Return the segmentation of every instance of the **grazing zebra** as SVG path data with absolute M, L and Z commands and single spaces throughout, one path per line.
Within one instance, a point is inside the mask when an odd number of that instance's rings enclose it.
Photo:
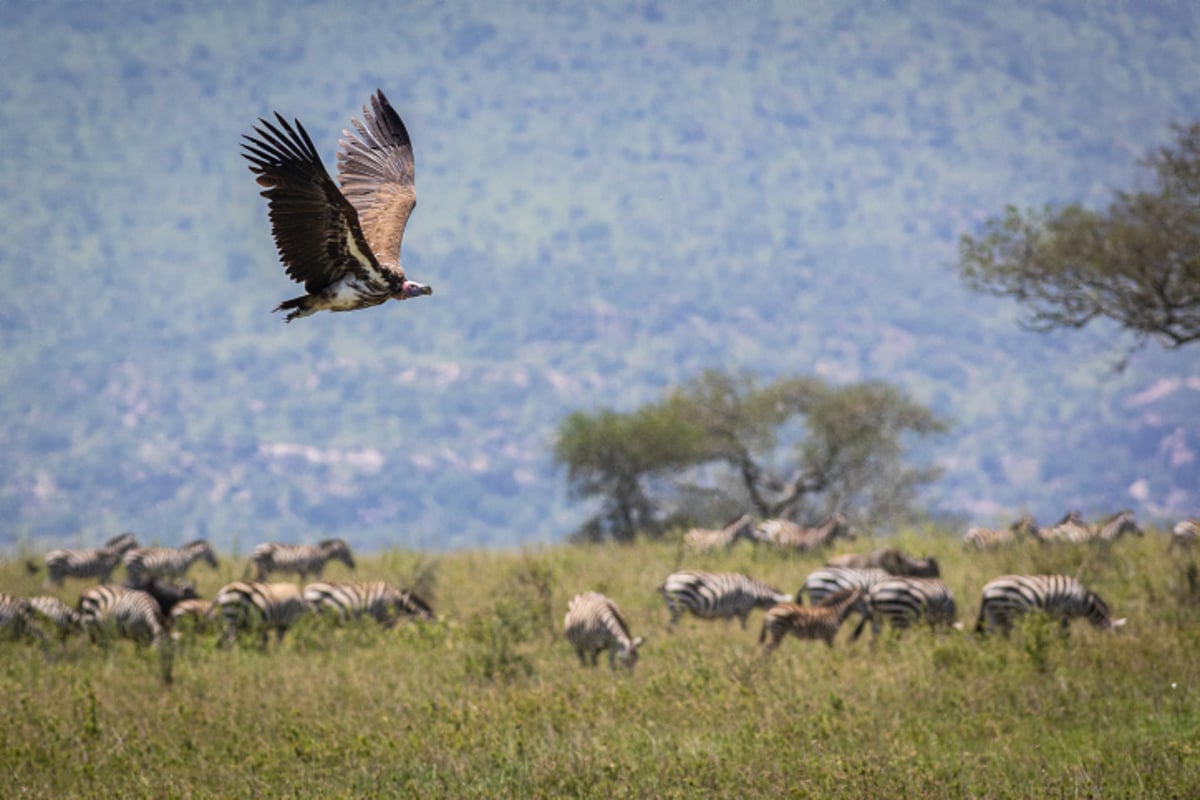
M 1200 518 L 1182 520 L 1174 526 L 1168 550 L 1170 552 L 1178 548 L 1189 552 L 1195 542 L 1200 536 Z
M 1040 538 L 1036 522 L 1031 516 L 1025 515 L 1014 521 L 1007 529 L 992 529 L 977 527 L 970 528 L 964 536 L 963 545 L 964 549 L 973 549 L 978 551 L 996 549 L 1012 545 L 1024 538 Z
M 8 640 L 26 639 L 38 642 L 44 649 L 48 643 L 44 633 L 36 621 L 35 612 L 27 600 L 0 593 L 0 636 Z
M 721 530 L 694 528 L 687 531 L 684 535 L 683 541 L 688 548 L 696 552 L 707 552 L 724 549 L 729 551 L 741 538 L 753 542 L 753 520 L 749 514 L 745 514 Z
M 158 650 L 163 680 L 167 683 L 172 682 L 173 649 L 168 620 L 158 600 L 146 591 L 114 587 L 100 587 L 121 590 L 110 595 L 107 602 L 101 607 L 94 607 L 83 617 L 92 639 L 107 647 L 108 643 L 114 636 L 133 640 L 139 648 L 151 643 Z
M 137 589 L 119 585 L 103 585 L 87 590 L 80 595 L 78 607 L 83 627 L 94 641 L 104 634 L 97 626 L 98 622 L 111 614 L 111 610 L 122 597 L 133 592 L 140 592 L 149 596 L 156 604 L 163 619 L 170 619 L 172 611 L 177 604 L 197 597 L 195 590 L 189 586 L 182 587 L 156 579 L 152 579 Z
M 858 588 L 866 592 L 879 581 L 890 578 L 891 574 L 881 569 L 861 569 L 841 567 L 827 567 L 814 571 L 808 575 L 803 586 L 796 594 L 796 602 L 800 603 L 805 592 L 811 605 L 819 605 L 829 596 L 838 592 L 854 588 Z
M 199 539 L 187 543 L 178 548 L 162 547 L 134 548 L 125 554 L 126 582 L 129 587 L 141 587 L 154 578 L 176 579 L 182 577 L 195 561 L 202 559 L 214 569 L 218 568 L 218 561 L 207 540 Z
M 1042 529 L 1037 536 L 1042 542 L 1062 542 L 1076 544 L 1096 541 L 1110 543 L 1127 533 L 1137 536 L 1142 536 L 1143 532 L 1134 519 L 1134 513 L 1127 509 L 1116 513 L 1093 525 L 1086 524 L 1077 512 L 1072 512 L 1060 523 L 1048 529 Z
M 858 639 L 867 623 L 871 624 L 873 641 L 877 637 L 885 620 L 896 630 L 906 629 L 922 618 L 933 627 L 940 625 L 950 626 L 956 621 L 957 609 L 953 594 L 945 583 L 936 579 L 892 576 L 875 584 L 867 593 L 868 612 L 852 634 L 852 640 Z
M 638 648 L 645 640 L 641 637 L 631 638 L 628 627 L 614 602 L 605 596 L 595 592 L 587 592 L 575 596 L 570 602 L 568 611 L 564 619 L 564 631 L 567 639 L 575 648 L 581 664 L 585 666 L 596 666 L 600 651 L 608 649 L 610 669 L 615 670 L 617 663 L 632 671 L 638 659 Z
M 1113 620 L 1107 606 L 1101 598 L 1071 577 L 1064 575 L 1006 575 L 991 580 L 982 588 L 980 609 L 975 628 L 980 633 L 998 628 L 1006 633 L 1010 631 L 1015 617 L 1034 609 L 1039 609 L 1060 622 L 1063 628 L 1067 628 L 1073 618 L 1083 617 L 1099 629 L 1112 631 L 1126 623 L 1124 618 Z
M 305 601 L 300 586 L 291 583 L 237 582 L 229 584 L 220 589 L 213 601 L 215 612 L 224 622 L 225 630 L 220 645 L 227 647 L 231 645 L 239 630 L 256 631 L 260 637 L 260 648 L 266 649 L 271 629 L 276 632 L 276 642 L 281 641 L 288 628 L 312 609 Z
M 60 639 L 65 640 L 71 634 L 82 630 L 82 618 L 78 611 L 56 597 L 50 596 L 35 596 L 27 599 L 30 609 L 39 617 L 51 623 L 58 632 Z
M 307 544 L 290 545 L 271 542 L 258 544 L 252 553 L 251 562 L 255 569 L 255 581 L 263 581 L 273 572 L 298 574 L 301 581 L 311 576 L 319 578 L 327 562 L 335 559 L 340 561 L 353 570 L 355 565 L 349 545 L 344 539 L 336 538 L 322 541 L 314 545 Z
M 827 597 L 818 606 L 804 606 L 797 603 L 781 603 L 771 607 L 765 614 L 758 642 L 764 645 L 763 655 L 768 655 L 776 649 L 785 635 L 791 634 L 801 639 L 822 639 L 831 647 L 838 631 L 852 610 L 866 615 L 868 611 L 862 588 L 854 587 L 839 591 Z
M 47 587 L 62 587 L 65 577 L 98 578 L 102 584 L 107 582 L 127 551 L 138 546 L 133 533 L 124 533 L 108 540 L 103 547 L 77 550 L 67 549 L 56 549 L 49 552 L 43 557 L 48 574 L 44 584 Z
M 766 542 L 781 548 L 794 550 L 801 553 L 806 553 L 829 544 L 837 538 L 853 539 L 854 537 L 849 528 L 847 518 L 840 513 L 834 513 L 818 526 L 814 528 L 806 528 L 783 519 L 773 519 L 762 521 L 754 532 L 754 537 L 757 541 Z
M 865 569 L 871 568 L 880 569 L 894 575 L 917 577 L 940 577 L 940 567 L 933 557 L 918 558 L 893 547 L 884 547 L 865 554 L 848 554 L 829 559 L 826 566 Z
M 386 628 L 393 627 L 401 616 L 411 617 L 425 621 L 434 621 L 434 615 L 430 606 L 411 591 L 399 589 L 384 581 L 361 583 L 339 583 L 319 582 L 310 584 L 303 589 L 303 599 L 319 614 L 327 611 L 335 613 L 341 622 L 361 616 L 369 616 Z
M 672 629 L 685 609 L 690 610 L 697 617 L 706 619 L 739 617 L 742 629 L 746 627 L 749 613 L 756 607 L 769 607 L 778 603 L 791 601 L 791 597 L 764 583 L 738 573 L 713 573 L 697 571 L 682 571 L 671 574 L 659 588 L 671 614 L 668 627 Z

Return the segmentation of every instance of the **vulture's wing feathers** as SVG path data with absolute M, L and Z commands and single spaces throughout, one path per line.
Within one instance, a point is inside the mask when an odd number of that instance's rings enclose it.
M 338 176 L 344 196 L 357 211 L 363 234 L 379 262 L 387 268 L 400 274 L 400 247 L 406 224 L 416 202 L 412 145 L 405 126 L 382 92 L 378 90 L 371 98 L 370 107 L 364 106 L 362 122 L 355 118 L 351 121 L 358 134 L 344 129 L 337 156 L 339 172 Z
M 256 137 L 244 136 L 243 154 L 269 202 L 269 215 L 278 252 L 288 275 L 305 286 L 307 293 L 316 293 L 350 272 L 376 272 L 378 264 L 363 235 L 355 209 L 341 193 L 323 165 L 310 137 L 297 119 L 294 129 L 281 115 L 277 114 L 278 127 L 262 118 L 255 128 Z

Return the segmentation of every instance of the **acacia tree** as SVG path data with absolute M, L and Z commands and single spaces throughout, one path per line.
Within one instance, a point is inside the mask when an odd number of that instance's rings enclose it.
M 783 516 L 796 517 L 836 508 L 870 522 L 908 515 L 918 487 L 935 479 L 937 470 L 904 465 L 904 437 L 939 433 L 945 426 L 928 411 L 885 384 L 867 383 L 835 388 L 813 377 L 782 379 L 759 389 L 753 378 L 708 371 L 654 403 L 627 414 L 606 411 L 593 415 L 575 412 L 561 425 L 554 457 L 568 469 L 568 481 L 575 496 L 601 497 L 603 510 L 580 531 L 581 538 L 628 540 L 639 530 L 655 533 L 659 517 L 656 512 L 669 505 L 685 506 L 683 516 L 708 525 L 751 509 L 761 517 Z
M 1014 298 L 1028 308 L 1024 326 L 1042 332 L 1062 327 L 1081 328 L 1096 318 L 1109 318 L 1136 335 L 1139 346 L 1154 338 L 1170 349 L 1200 340 L 1200 122 L 1189 126 L 1174 126 L 1176 145 L 1155 150 L 1141 163 L 1153 172 L 1154 188 L 1144 192 L 1119 192 L 1105 213 L 1074 206 L 1022 212 L 1010 206 L 1002 217 L 988 220 L 981 237 L 961 237 L 959 270 L 966 283 L 976 291 Z

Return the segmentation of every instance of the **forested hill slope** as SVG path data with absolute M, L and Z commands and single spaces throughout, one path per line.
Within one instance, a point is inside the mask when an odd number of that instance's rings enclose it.
M 953 432 L 919 455 L 948 467 L 928 499 L 931 508 L 987 522 L 1024 508 L 1046 520 L 1076 506 L 1091 516 L 1130 505 L 1146 520 L 1196 513 L 1200 503 L 1200 347 L 1168 354 L 1149 347 L 1121 374 L 1111 369 L 1129 343 L 1110 328 L 1044 337 L 1018 330 L 1016 307 L 966 293 L 953 271 L 957 237 L 1010 204 L 1105 203 L 1114 189 L 1137 186 L 1136 159 L 1169 139 L 1168 123 L 1194 121 L 1200 106 L 1200 8 L 1190 3 L 986 5 L 948 1 L 932 3 L 494 3 L 210 3 L 192 8 L 134 4 L 5 4 L 0 39 L 8 67 L 0 94 L 0 261 L 6 296 L 0 307 L 0 537 L 9 542 L 94 542 L 123 529 L 168 543 L 205 535 L 230 550 L 264 539 L 348 535 L 356 544 L 437 547 L 560 539 L 580 520 L 548 455 L 558 420 L 575 408 L 633 408 L 707 367 L 892 382 L 955 422 Z M 238 152 L 239 137 L 275 109 L 303 121 L 331 166 L 339 132 L 378 86 L 403 114 L 415 144 L 419 203 L 405 236 L 406 271 L 436 292 L 413 302 L 283 324 L 269 309 L 297 292 L 277 264 L 262 199 Z

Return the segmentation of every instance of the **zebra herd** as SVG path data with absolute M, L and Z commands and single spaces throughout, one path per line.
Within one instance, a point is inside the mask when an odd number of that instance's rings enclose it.
M 222 587 L 211 601 L 200 599 L 192 585 L 180 582 L 194 563 L 202 560 L 215 569 L 220 564 L 208 543 L 200 539 L 178 547 L 139 547 L 133 534 L 127 533 L 107 541 L 103 547 L 77 550 L 55 549 L 44 555 L 47 588 L 63 586 L 65 578 L 98 578 L 101 584 L 83 591 L 74 607 L 51 595 L 22 598 L 0 594 L 0 635 L 37 642 L 49 653 L 52 629 L 63 643 L 73 633 L 86 633 L 89 640 L 105 647 L 115 638 L 131 639 L 140 646 L 152 646 L 159 652 L 163 681 L 171 683 L 174 643 L 187 631 L 196 634 L 221 628 L 220 646 L 229 646 L 241 631 L 256 633 L 261 647 L 267 646 L 272 630 L 278 641 L 294 623 L 309 613 L 328 616 L 338 623 L 366 616 L 388 629 L 404 618 L 423 621 L 435 620 L 431 606 L 416 594 L 382 581 L 352 583 L 316 582 L 301 588 L 297 583 L 265 582 L 272 573 L 294 573 L 302 577 L 319 577 L 328 561 L 336 560 L 355 568 L 350 546 L 342 539 L 330 539 L 311 545 L 259 544 L 252 553 L 246 573 L 253 571 L 253 581 L 235 581 Z M 123 563 L 127 575 L 124 585 L 108 584 L 116 567 Z

